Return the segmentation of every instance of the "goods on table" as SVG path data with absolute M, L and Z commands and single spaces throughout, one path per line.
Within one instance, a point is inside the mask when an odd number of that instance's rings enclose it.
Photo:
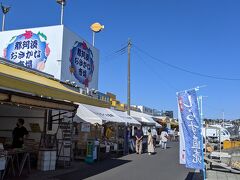
M 238 161 L 233 162 L 231 163 L 231 167 L 236 169 L 240 170 L 240 162 Z
M 214 148 L 212 146 L 208 145 L 207 144 L 206 150 L 207 148 L 207 152 L 213 152 L 214 150 Z

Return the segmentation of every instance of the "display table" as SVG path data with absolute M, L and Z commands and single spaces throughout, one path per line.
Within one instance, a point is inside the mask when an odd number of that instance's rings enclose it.
M 6 163 L 6 167 L 3 173 L 2 179 L 5 175 L 8 168 L 12 171 L 12 175 L 15 176 L 15 166 L 17 170 L 17 175 L 20 176 L 21 176 L 24 166 L 27 165 L 28 169 L 28 173 L 32 172 L 31 171 L 30 154 L 31 153 L 35 152 L 31 150 L 21 149 L 11 149 L 6 151 L 5 150 L 7 158 Z

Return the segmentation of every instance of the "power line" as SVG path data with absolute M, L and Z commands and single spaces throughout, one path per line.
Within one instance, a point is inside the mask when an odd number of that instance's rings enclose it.
M 191 71 L 187 69 L 185 69 L 181 67 L 176 66 L 172 64 L 168 63 L 167 62 L 162 60 L 158 58 L 153 56 L 147 52 L 143 50 L 135 45 L 133 45 L 133 47 L 142 53 L 154 60 L 162 64 L 167 66 L 178 70 L 184 72 L 198 76 L 214 79 L 222 80 L 235 81 L 240 81 L 240 79 L 238 78 L 233 78 L 221 77 L 210 75 L 205 74 L 197 72 Z
M 104 64 L 110 61 L 111 60 L 112 60 L 120 56 L 125 54 L 127 51 L 127 45 L 123 46 L 125 47 L 121 47 L 121 48 L 114 51 L 103 57 L 105 58 L 102 58 L 107 60 L 103 61 Z
M 154 72 L 157 76 L 158 74 L 158 76 L 162 82 L 165 82 L 163 83 L 171 89 L 175 91 L 175 92 L 178 91 L 177 88 L 176 88 L 162 78 L 161 79 L 162 75 L 163 74 L 161 74 L 157 71 L 154 70 L 156 69 L 151 68 L 149 64 L 143 59 L 145 58 L 142 58 L 138 52 L 133 49 L 133 51 L 145 65 L 145 67 L 148 67 L 150 72 L 154 74 Z

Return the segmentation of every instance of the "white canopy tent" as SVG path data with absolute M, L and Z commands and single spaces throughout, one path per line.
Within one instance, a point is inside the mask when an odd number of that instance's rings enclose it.
M 145 118 L 143 113 L 134 111 L 131 110 L 130 112 L 130 116 L 137 120 L 138 121 L 142 124 L 145 124 L 150 126 L 154 126 L 156 124 L 150 121 L 146 118 Z M 125 112 L 126 114 L 128 113 L 126 112 Z
M 126 124 L 137 125 L 139 126 L 140 125 L 142 124 L 135 119 L 128 115 L 126 115 L 128 114 L 124 112 L 111 109 L 109 110 L 111 111 L 118 116 L 124 120 Z
M 91 111 L 83 105 L 82 104 L 78 104 L 79 106 L 77 110 L 77 112 L 73 120 L 73 121 L 78 122 L 88 122 L 92 124 L 98 124 L 102 125 L 103 124 L 103 120 L 98 116 Z
M 150 115 L 140 112 L 132 111 L 131 109 L 130 116 L 137 120 L 141 123 L 146 124 L 152 126 L 150 125 L 155 126 L 158 128 L 162 127 L 161 126 L 160 124 L 153 120 L 153 119 Z
M 101 119 L 101 123 L 99 124 L 103 124 L 107 122 L 126 123 L 125 122 L 125 121 L 110 110 L 110 109 L 99 107 L 89 105 L 81 104 L 81 105 L 96 116 L 100 119 Z M 91 123 L 91 120 L 89 117 L 90 121 Z
M 162 126 L 157 122 L 150 116 L 149 116 L 146 114 L 148 116 L 144 117 L 149 121 L 153 123 L 155 123 L 156 128 L 161 128 Z

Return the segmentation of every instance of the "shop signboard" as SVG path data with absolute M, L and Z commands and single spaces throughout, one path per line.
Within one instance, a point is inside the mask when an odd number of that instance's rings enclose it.
M 81 132 L 90 132 L 90 123 L 82 123 L 81 126 Z
M 0 32 L 0 57 L 4 58 L 11 62 L 15 63 L 21 66 L 49 74 L 62 81 L 70 81 L 81 87 L 85 87 L 89 88 L 98 89 L 98 71 L 99 51 L 86 41 L 69 30 L 62 25 L 56 26 L 33 28 Z

